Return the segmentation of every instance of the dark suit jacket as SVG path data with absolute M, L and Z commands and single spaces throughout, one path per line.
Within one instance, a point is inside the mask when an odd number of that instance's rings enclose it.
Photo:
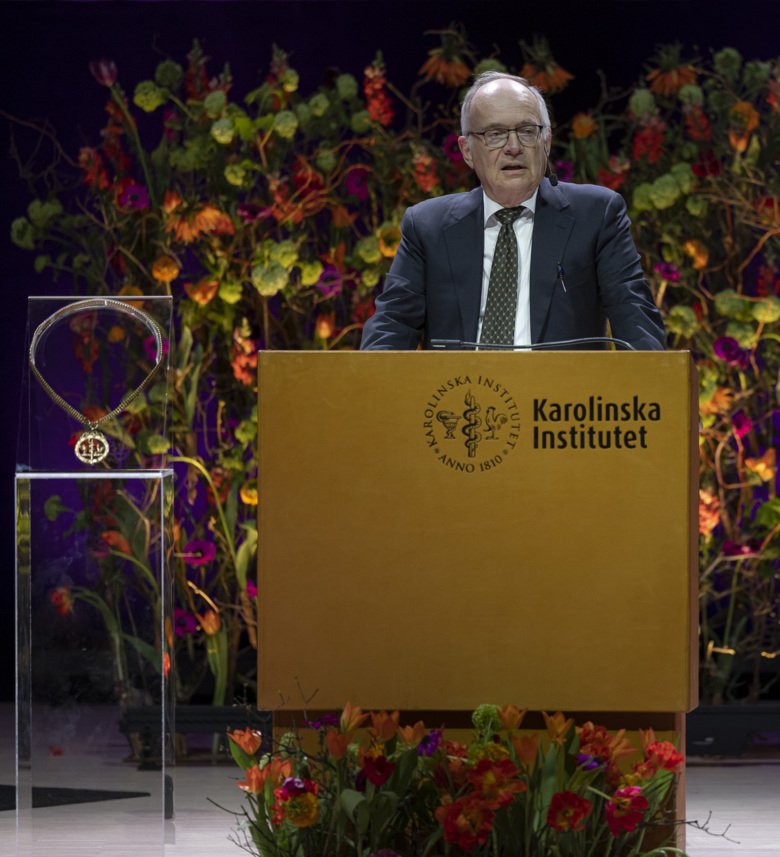
M 530 280 L 530 304 L 532 339 L 535 343 L 604 335 L 606 318 L 610 321 L 612 335 L 640 349 L 663 350 L 663 325 L 642 272 L 640 258 L 630 234 L 630 225 L 623 199 L 614 192 L 599 186 L 567 184 L 552 185 L 544 178 L 538 193 L 533 228 Z M 402 222 L 402 239 L 380 296 L 376 299 L 376 313 L 364 326 L 361 349 L 415 349 L 420 341 L 428 348 L 432 339 L 476 341 L 483 274 L 484 213 L 482 188 L 470 192 L 429 199 L 408 209 Z

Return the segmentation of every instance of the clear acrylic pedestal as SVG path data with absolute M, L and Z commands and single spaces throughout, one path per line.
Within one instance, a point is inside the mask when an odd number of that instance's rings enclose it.
M 171 582 L 168 572 L 173 490 L 172 469 L 143 471 L 23 472 L 16 473 L 16 793 L 17 797 L 16 852 L 21 857 L 63 856 L 62 841 L 68 841 L 67 854 L 164 854 L 166 838 L 172 838 L 173 797 L 171 772 L 174 707 L 168 677 L 172 647 Z M 147 705 L 160 715 L 154 735 L 122 734 L 120 724 L 123 709 Z

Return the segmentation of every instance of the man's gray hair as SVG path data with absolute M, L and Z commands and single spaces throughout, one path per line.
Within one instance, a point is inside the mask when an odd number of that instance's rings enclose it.
M 468 117 L 473 98 L 482 87 L 497 80 L 509 80 L 518 83 L 530 91 L 537 100 L 541 122 L 547 135 L 551 127 L 548 109 L 541 91 L 524 78 L 504 72 L 494 71 L 487 71 L 477 77 L 465 95 L 461 109 L 461 132 L 464 136 L 469 132 Z

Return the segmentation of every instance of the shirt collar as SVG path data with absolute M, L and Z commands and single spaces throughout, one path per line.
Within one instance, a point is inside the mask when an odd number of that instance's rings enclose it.
M 505 207 L 491 199 L 483 189 L 484 217 L 484 226 L 493 225 L 498 221 L 493 217 L 495 213 Z M 535 210 L 538 192 L 538 187 L 529 199 L 520 204 L 530 211 L 532 215 L 535 214 Z M 494 219 L 489 223 L 487 222 L 492 218 Z

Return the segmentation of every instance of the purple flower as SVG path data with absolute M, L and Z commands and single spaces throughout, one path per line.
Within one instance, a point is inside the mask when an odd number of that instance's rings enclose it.
M 422 738 L 417 748 L 417 755 L 429 757 L 435 753 L 441 743 L 442 735 L 442 729 L 433 729 L 430 733 Z
M 316 288 L 326 297 L 332 296 L 340 292 L 342 287 L 342 275 L 339 269 L 335 266 L 330 264 L 325 266 L 316 284 Z
M 680 272 L 674 264 L 667 262 L 659 262 L 654 265 L 654 270 L 665 280 L 672 282 L 677 282 L 680 278 Z
M 574 173 L 574 163 L 568 160 L 557 160 L 554 164 L 554 171 L 559 180 L 565 182 L 569 182 L 573 179 Z
M 463 156 L 458 143 L 458 135 L 454 133 L 450 133 L 445 139 L 442 146 L 444 152 L 447 158 L 453 163 L 459 163 L 463 161 Z
M 196 617 L 181 608 L 174 608 L 174 627 L 176 636 L 182 637 L 196 633 L 198 626 Z
M 752 422 L 749 416 L 742 411 L 737 411 L 732 416 L 732 427 L 735 435 L 740 439 L 749 434 L 752 429 Z
M 359 166 L 350 169 L 345 178 L 345 188 L 348 194 L 352 195 L 361 201 L 366 199 L 369 195 L 368 180 L 368 170 L 364 167 Z
M 578 766 L 585 770 L 593 770 L 603 766 L 603 761 L 598 757 L 587 754 L 578 754 L 577 761 Z
M 195 566 L 204 565 L 210 563 L 216 555 L 216 547 L 213 542 L 206 540 L 193 540 L 184 545 L 183 557 L 187 564 Z
M 143 186 L 136 183 L 129 183 L 122 191 L 119 196 L 118 201 L 119 205 L 123 207 L 129 207 L 135 209 L 145 209 L 149 208 L 149 199 L 147 189 Z
M 147 357 L 150 362 L 155 362 L 158 356 L 156 343 L 154 337 L 151 335 L 145 339 L 143 343 L 144 350 Z M 167 339 L 162 341 L 162 355 L 167 354 L 169 350 L 169 343 Z
M 304 720 L 305 726 L 312 729 L 320 730 L 328 726 L 338 726 L 340 721 L 339 715 L 334 714 L 325 714 L 315 720 Z
M 291 797 L 306 793 L 308 790 L 303 779 L 296 777 L 288 777 L 283 782 L 281 787 L 286 797 Z
M 258 590 L 256 584 L 251 580 L 247 580 L 246 585 L 246 592 L 247 596 L 251 599 L 256 599 L 258 594 Z
M 731 366 L 738 366 L 744 369 L 747 365 L 748 359 L 748 352 L 740 346 L 737 340 L 731 337 L 721 337 L 713 343 L 713 351 L 716 356 L 724 361 Z

